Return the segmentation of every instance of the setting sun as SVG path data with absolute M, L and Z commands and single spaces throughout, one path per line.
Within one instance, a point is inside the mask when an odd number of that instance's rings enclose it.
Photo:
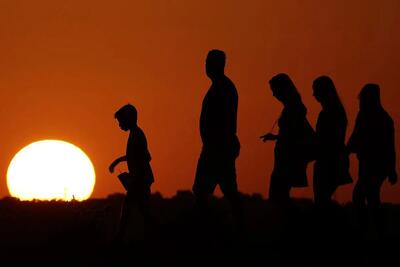
M 9 165 L 7 173 L 7 184 L 11 196 L 16 197 L 22 200 L 31 200 L 35 199 L 42 200 L 47 200 L 56 199 L 69 201 L 73 199 L 80 200 L 84 200 L 89 198 L 93 190 L 95 182 L 95 173 L 94 168 L 89 158 L 81 149 L 74 145 L 63 141 L 55 140 L 42 140 L 31 144 L 25 147 L 16 154 Z

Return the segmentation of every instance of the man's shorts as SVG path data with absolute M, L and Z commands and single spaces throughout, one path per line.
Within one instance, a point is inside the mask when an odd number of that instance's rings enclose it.
M 206 194 L 212 194 L 214 191 L 217 185 L 219 185 L 221 190 L 224 194 L 237 193 L 238 191 L 236 178 L 235 157 L 227 155 L 219 155 L 217 156 L 213 153 L 209 153 L 202 151 L 197 166 L 195 179 L 193 187 L 193 191 L 195 195 Z

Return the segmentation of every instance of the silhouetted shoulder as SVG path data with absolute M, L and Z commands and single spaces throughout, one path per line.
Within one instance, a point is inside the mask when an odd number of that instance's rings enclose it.
M 238 97 L 238 95 L 237 90 L 235 85 L 232 81 L 232 80 L 225 76 L 224 82 L 224 86 L 231 91 L 231 92 L 234 96 Z
M 135 137 L 138 138 L 138 142 L 148 143 L 147 142 L 147 141 L 144 131 L 139 127 L 138 126 L 135 130 Z
M 148 150 L 147 140 L 145 135 L 143 131 L 140 127 L 136 127 L 131 133 L 128 140 L 127 154 L 128 158 L 138 159 L 142 159 L 146 161 L 150 161 L 151 160 L 151 156 L 149 151 Z
M 299 105 L 295 105 L 287 107 L 284 108 L 281 115 L 281 119 L 284 120 L 287 118 L 293 119 L 297 122 L 301 122 L 302 123 L 305 118 L 307 114 L 307 108 L 302 104 L 297 104 Z
M 302 104 L 300 104 L 296 106 L 296 110 L 299 114 L 298 115 L 302 117 L 305 117 L 307 114 L 307 109 L 305 105 L 301 103 Z
M 226 84 L 227 84 L 233 88 L 235 88 L 236 89 L 234 84 L 233 81 L 228 77 L 226 75 L 224 79 L 223 79 Z
M 394 121 L 393 119 L 387 111 L 383 111 L 383 114 L 385 115 L 383 115 L 385 122 L 388 126 L 394 127 Z

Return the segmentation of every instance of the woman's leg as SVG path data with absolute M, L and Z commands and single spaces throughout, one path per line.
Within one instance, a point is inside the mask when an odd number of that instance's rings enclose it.
M 367 184 L 364 178 L 359 178 L 354 188 L 353 193 L 353 204 L 355 213 L 356 221 L 357 224 L 362 234 L 366 234 L 368 227 L 368 213 L 366 204 L 367 190 Z
M 326 185 L 314 185 L 314 199 L 315 205 L 319 208 L 325 208 L 330 205 L 332 201 L 332 197 L 337 188 L 337 186 L 325 184 Z
M 280 177 L 274 176 L 274 174 L 271 178 L 269 192 L 269 200 L 273 202 L 286 205 L 286 204 L 290 202 L 290 192 L 291 188 L 289 184 Z
M 383 234 L 384 228 L 385 228 L 384 223 L 384 215 L 381 203 L 380 192 L 381 187 L 385 179 L 383 178 L 375 178 L 371 183 L 368 188 L 367 194 L 367 198 L 368 208 L 370 209 L 374 225 L 376 230 L 379 235 Z

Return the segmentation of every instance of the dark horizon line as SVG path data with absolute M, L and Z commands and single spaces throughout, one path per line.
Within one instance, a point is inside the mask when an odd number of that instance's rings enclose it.
M 10 195 L 0 198 L 0 202 L 7 201 L 25 202 L 36 203 L 47 203 L 51 202 L 62 203 L 82 203 L 90 201 L 94 201 L 105 200 L 113 198 L 123 198 L 126 194 L 123 192 L 115 192 L 109 194 L 105 197 L 90 197 L 85 200 L 78 200 L 74 199 L 70 200 L 57 199 L 45 200 L 36 199 L 28 200 L 22 200 L 17 197 L 10 196 Z M 169 200 L 179 198 L 193 198 L 194 201 L 194 196 L 191 190 L 177 190 L 174 196 L 164 196 L 161 192 L 157 191 L 151 193 L 153 199 L 155 197 L 164 200 Z M 239 192 L 241 196 L 250 199 L 261 201 L 269 202 L 269 199 L 260 193 L 247 193 Z M 293 202 L 305 201 L 314 203 L 314 199 L 310 197 L 292 197 Z M 337 204 L 342 206 L 346 206 L 353 203 L 351 200 L 344 202 L 340 202 L 336 200 L 332 200 Z M 214 195 L 210 195 L 210 199 L 223 200 L 225 196 Z M 400 202 L 383 202 L 382 205 L 400 205 Z

